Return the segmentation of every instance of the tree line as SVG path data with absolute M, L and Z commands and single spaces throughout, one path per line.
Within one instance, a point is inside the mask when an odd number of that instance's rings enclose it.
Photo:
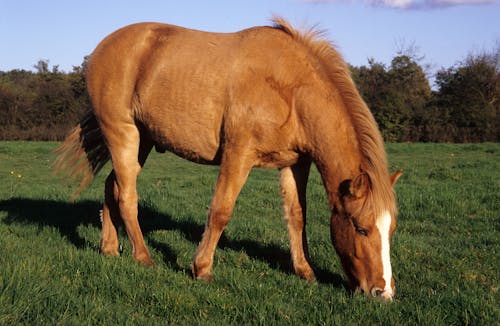
M 438 70 L 435 76 L 435 89 L 431 88 L 423 68 L 418 63 L 419 59 L 413 54 L 401 54 L 394 57 L 388 66 L 370 59 L 367 66 L 352 67 L 352 74 L 360 92 L 375 116 L 385 140 L 393 142 L 468 142 L 500 141 L 499 131 L 500 65 L 500 46 L 495 52 L 471 55 L 455 66 Z
M 62 140 L 70 129 L 75 125 L 90 106 L 85 83 L 85 61 L 80 67 L 73 67 L 72 71 L 68 73 L 59 70 L 58 66 L 54 66 L 50 70 L 48 60 L 41 60 L 34 66 L 36 72 L 21 70 L 13 70 L 5 72 L 0 71 L 0 140 Z
M 494 52 L 470 55 L 454 67 L 439 69 L 435 75 L 435 89 L 432 88 L 418 57 L 410 53 L 400 53 L 394 57 L 389 65 L 370 59 L 367 64 L 359 67 L 351 66 L 352 76 L 361 94 L 375 116 L 385 140 L 391 142 L 470 142 L 499 141 L 500 55 L 500 47 Z M 35 71 L 18 70 L 0 71 L 0 140 L 62 140 L 68 132 L 90 106 L 85 84 L 85 70 L 87 57 L 80 66 L 76 67 L 70 72 L 60 71 L 57 65 L 50 68 L 48 60 L 41 60 L 34 66 Z

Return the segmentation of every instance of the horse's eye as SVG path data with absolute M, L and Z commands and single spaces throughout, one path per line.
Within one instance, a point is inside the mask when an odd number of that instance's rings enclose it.
M 364 236 L 368 236 L 368 232 L 367 230 L 356 226 L 355 228 L 356 232 Z

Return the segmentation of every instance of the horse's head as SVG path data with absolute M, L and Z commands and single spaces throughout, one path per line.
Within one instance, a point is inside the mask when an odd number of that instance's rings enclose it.
M 344 270 L 353 288 L 364 293 L 386 300 L 391 300 L 394 295 L 395 288 L 390 259 L 390 240 L 396 226 L 394 213 L 387 210 L 378 213 L 372 208 L 373 204 L 371 181 L 367 174 L 362 173 L 352 180 L 346 180 L 340 184 L 339 191 L 340 197 L 338 202 L 333 209 L 331 219 L 331 235 L 333 244 L 340 258 Z M 390 176 L 391 188 L 403 172 L 399 171 Z

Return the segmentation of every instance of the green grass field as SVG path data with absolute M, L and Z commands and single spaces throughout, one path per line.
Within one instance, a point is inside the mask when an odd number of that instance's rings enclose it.
M 52 150 L 56 143 L 2 142 L 0 146 L 0 324 L 35 324 L 39 325 L 72 324 L 184 324 L 188 325 L 277 324 L 357 325 L 362 324 L 406 325 L 498 324 L 500 320 L 499 288 L 500 244 L 500 144 L 455 145 L 441 144 L 389 144 L 388 149 L 391 170 L 402 168 L 406 171 L 396 186 L 400 211 L 397 230 L 392 241 L 392 260 L 397 289 L 395 302 L 388 304 L 350 293 L 344 287 L 342 271 L 330 241 L 328 211 L 324 192 L 318 173 L 313 170 L 308 190 L 308 235 L 312 259 L 318 279 L 317 284 L 309 284 L 290 273 L 287 232 L 282 219 L 277 170 L 254 170 L 238 200 L 232 219 L 222 238 L 215 256 L 214 281 L 208 284 L 191 279 L 189 268 L 203 229 L 207 211 L 218 169 L 189 163 L 169 154 L 152 153 L 139 180 L 141 226 L 156 265 L 153 269 L 136 264 L 130 256 L 130 246 L 123 229 L 120 236 L 123 246 L 123 256 L 110 258 L 99 254 L 99 212 L 102 200 L 104 171 L 76 202 L 70 202 L 69 198 L 76 185 L 51 174 Z

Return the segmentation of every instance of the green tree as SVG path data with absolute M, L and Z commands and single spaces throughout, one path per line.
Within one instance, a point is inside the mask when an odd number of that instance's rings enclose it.
M 74 67 L 72 72 L 68 73 L 61 71 L 57 65 L 49 69 L 48 60 L 40 60 L 34 67 L 37 73 L 21 70 L 14 70 L 0 73 L 0 140 L 61 140 L 67 132 L 78 120 L 89 107 L 89 102 L 86 90 L 84 73 L 86 58 L 82 66 Z
M 431 88 L 423 70 L 416 61 L 407 55 L 399 55 L 392 59 L 389 69 L 383 64 L 370 59 L 368 67 L 353 68 L 353 76 L 363 97 L 372 111 L 386 141 L 404 141 L 415 140 L 419 138 L 421 125 L 414 126 L 419 123 L 419 115 L 425 107 L 431 95 Z
M 35 68 L 38 74 L 45 74 L 49 72 L 49 60 L 40 60 L 32 67 Z
M 500 139 L 498 130 L 500 86 L 500 52 L 498 48 L 494 53 L 485 53 L 477 55 L 470 55 L 458 66 L 447 69 L 441 69 L 436 76 L 436 84 L 439 90 L 436 96 L 435 102 L 440 111 L 448 119 L 447 123 L 454 125 L 454 140 L 461 142 L 496 141 Z

